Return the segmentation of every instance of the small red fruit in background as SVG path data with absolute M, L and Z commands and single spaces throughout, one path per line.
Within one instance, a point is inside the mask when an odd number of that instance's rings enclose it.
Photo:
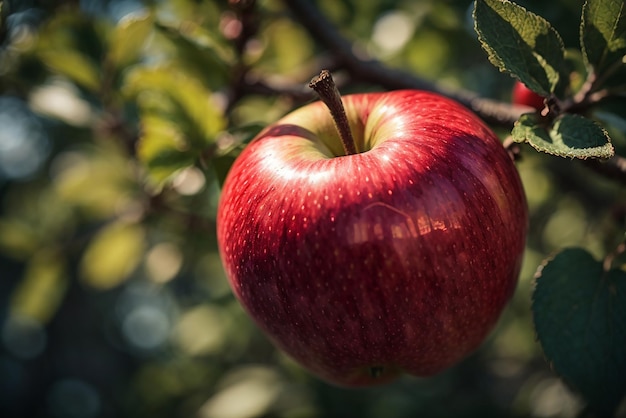
M 524 249 L 527 224 L 527 208 L 523 189 L 514 164 L 493 132 L 471 112 L 452 100 L 421 91 L 397 91 L 386 93 L 357 94 L 342 97 L 357 154 L 345 155 L 331 115 L 321 101 L 297 109 L 260 133 L 236 160 L 226 180 L 219 205 L 217 223 L 220 252 L 233 292 L 249 314 L 278 346 L 306 368 L 327 381 L 344 386 L 365 386 L 388 382 L 403 372 L 419 376 L 433 375 L 462 360 L 483 342 L 515 289 Z
M 545 105 L 544 102 L 544 98 L 535 92 L 529 89 L 525 84 L 518 80 L 516 80 L 513 87 L 512 96 L 512 103 L 517 104 L 524 105 L 532 107 L 537 110 L 543 109 Z

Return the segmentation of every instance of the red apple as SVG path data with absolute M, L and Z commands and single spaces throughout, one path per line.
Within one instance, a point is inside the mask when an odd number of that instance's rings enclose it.
M 512 102 L 515 104 L 523 105 L 531 107 L 537 110 L 543 109 L 545 105 L 544 102 L 544 97 L 541 96 L 527 87 L 525 84 L 517 80 L 513 86 L 512 95 Z
M 454 101 L 421 90 L 344 96 L 343 101 L 358 153 L 345 156 L 330 113 L 322 102 L 312 103 L 292 112 L 259 134 L 236 160 L 227 177 L 219 205 L 217 223 L 220 252 L 232 289 L 248 313 L 281 349 L 318 376 L 334 384 L 349 386 L 373 385 L 389 381 L 402 372 L 420 376 L 432 375 L 454 364 L 476 349 L 489 333 L 516 287 L 525 241 L 528 208 L 515 165 L 491 130 L 471 112 Z

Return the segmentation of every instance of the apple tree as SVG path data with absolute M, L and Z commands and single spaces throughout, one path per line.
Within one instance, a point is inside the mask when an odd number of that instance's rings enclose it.
M 0 0 L 0 416 L 49 417 L 341 417 L 484 416 L 539 417 L 618 417 L 626 415 L 626 121 L 626 8 L 623 0 L 548 1 L 466 0 L 457 2 L 394 0 L 94 0 L 90 1 Z M 307 83 L 324 68 L 331 72 L 342 94 L 412 89 L 431 91 L 461 103 L 490 125 L 515 163 L 526 192 L 529 215 L 528 236 L 517 288 L 494 331 L 473 354 L 443 372 L 428 378 L 402 377 L 390 384 L 366 389 L 340 389 L 311 376 L 262 335 L 232 295 L 218 250 L 216 219 L 222 185 L 234 161 L 260 131 L 283 116 L 318 99 Z M 544 99 L 534 106 L 511 102 L 514 85 L 521 84 Z

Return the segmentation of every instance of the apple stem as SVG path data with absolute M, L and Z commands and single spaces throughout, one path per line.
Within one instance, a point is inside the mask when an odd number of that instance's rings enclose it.
M 319 75 L 315 76 L 309 83 L 309 87 L 316 91 L 320 98 L 327 106 L 331 114 L 340 137 L 343 144 L 345 155 L 357 154 L 357 151 L 354 139 L 351 132 L 349 123 L 339 91 L 328 70 L 322 70 Z

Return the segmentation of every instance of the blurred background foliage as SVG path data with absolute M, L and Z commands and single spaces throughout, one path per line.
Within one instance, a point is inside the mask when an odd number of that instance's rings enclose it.
M 469 359 L 436 377 L 425 379 L 406 377 L 381 389 L 347 390 L 329 386 L 310 376 L 270 345 L 232 297 L 217 252 L 214 221 L 220 183 L 237 152 L 266 124 L 313 98 L 302 86 L 323 66 L 333 67 L 333 57 L 294 19 L 282 0 L 259 0 L 248 10 L 249 1 L 185 0 L 5 0 L 1 2 L 0 61 L 0 415 L 4 417 L 198 417 L 205 418 L 288 417 L 575 417 L 582 404 L 545 364 L 534 336 L 529 306 L 534 271 L 551 252 L 570 245 L 583 246 L 600 259 L 622 239 L 626 211 L 623 188 L 575 163 L 525 150 L 518 165 L 526 188 L 531 212 L 531 228 L 524 266 L 516 295 L 490 339 Z M 315 0 L 318 7 L 354 45 L 354 51 L 451 88 L 461 87 L 508 102 L 513 81 L 489 64 L 474 35 L 470 1 L 407 0 Z M 518 2 L 551 21 L 570 46 L 577 46 L 580 0 Z M 614 118 L 611 133 L 617 149 L 624 146 L 625 121 Z M 338 74 L 344 92 L 375 90 L 376 86 L 352 81 Z

